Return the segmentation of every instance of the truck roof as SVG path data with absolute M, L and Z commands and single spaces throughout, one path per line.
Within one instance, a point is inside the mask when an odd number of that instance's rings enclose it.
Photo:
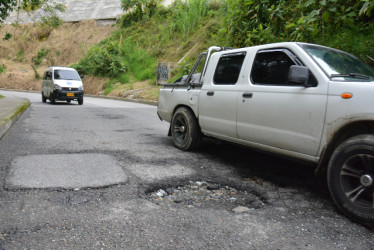
M 68 70 L 77 71 L 74 69 L 69 67 L 59 66 L 53 66 L 49 67 L 45 70 Z

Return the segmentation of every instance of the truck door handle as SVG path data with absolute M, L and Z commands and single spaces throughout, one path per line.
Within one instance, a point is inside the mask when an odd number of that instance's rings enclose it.
M 209 96 L 213 96 L 214 95 L 214 91 L 208 91 L 207 94 Z
M 243 93 L 242 97 L 243 95 L 243 98 L 252 98 L 253 94 L 254 93 Z

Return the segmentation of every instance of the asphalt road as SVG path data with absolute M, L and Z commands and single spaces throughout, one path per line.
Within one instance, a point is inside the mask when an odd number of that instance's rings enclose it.
M 41 102 L 40 94 L 0 91 L 3 96 L 13 95 L 29 98 L 32 103 L 30 107 L 0 141 L 0 249 L 179 249 L 374 249 L 374 231 L 352 222 L 335 209 L 323 180 L 314 177 L 312 167 L 227 144 L 205 139 L 199 152 L 183 152 L 173 147 L 171 138 L 167 136 L 168 124 L 158 119 L 155 106 L 86 97 L 83 105 L 60 103 L 53 105 Z M 162 196 L 160 189 L 170 192 L 169 196 Z

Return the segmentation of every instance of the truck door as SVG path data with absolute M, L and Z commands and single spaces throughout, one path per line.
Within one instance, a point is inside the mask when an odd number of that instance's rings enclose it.
M 217 137 L 226 138 L 228 137 L 237 138 L 236 127 L 236 108 L 240 84 L 238 84 L 239 77 L 245 56 L 245 52 L 241 52 L 237 53 L 229 53 L 217 55 L 213 55 L 210 61 L 210 66 L 208 66 L 207 72 L 213 72 L 206 75 L 199 98 L 199 123 L 203 132 L 209 134 L 215 135 Z
M 246 90 L 241 92 L 238 100 L 237 127 L 238 137 L 259 147 L 270 149 L 280 149 L 312 156 L 316 156 L 319 148 L 324 122 L 327 99 L 327 83 L 319 82 L 312 72 L 309 78 L 313 86 L 307 87 L 293 84 L 288 81 L 288 75 L 290 66 L 295 64 L 302 65 L 301 61 L 296 57 L 294 53 L 287 49 L 273 49 L 271 50 L 260 50 L 255 55 L 249 76 L 249 82 L 246 86 Z

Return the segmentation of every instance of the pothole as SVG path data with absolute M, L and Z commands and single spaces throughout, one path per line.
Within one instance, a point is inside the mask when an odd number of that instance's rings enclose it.
M 174 205 L 178 204 L 188 206 L 206 208 L 213 207 L 232 211 L 236 213 L 239 213 L 261 208 L 265 206 L 265 203 L 262 198 L 255 194 L 245 190 L 239 190 L 233 187 L 202 181 L 189 181 L 189 184 L 182 186 L 165 188 L 154 191 L 147 194 L 150 200 L 159 205 Z

